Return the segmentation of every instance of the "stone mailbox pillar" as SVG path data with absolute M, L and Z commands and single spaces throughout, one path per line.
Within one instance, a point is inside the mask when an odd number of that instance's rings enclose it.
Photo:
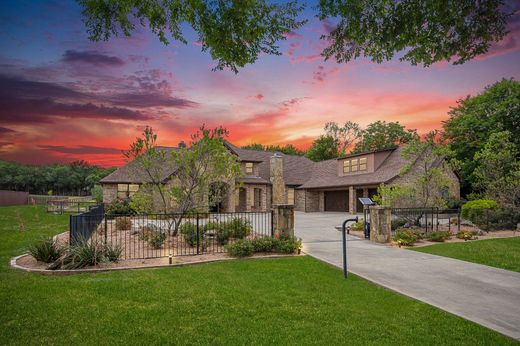
M 294 235 L 294 205 L 281 204 L 279 205 L 273 205 L 272 210 L 272 216 L 273 236 L 279 237 L 281 235 L 293 237 Z
M 391 232 L 391 208 L 387 206 L 370 206 L 370 240 L 380 243 L 386 243 L 391 242 L 392 235 Z

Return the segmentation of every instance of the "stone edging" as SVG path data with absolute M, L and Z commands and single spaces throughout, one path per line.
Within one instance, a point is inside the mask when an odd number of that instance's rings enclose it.
M 10 264 L 11 268 L 22 270 L 26 272 L 38 273 L 44 275 L 54 275 L 58 276 L 63 275 L 71 275 L 87 273 L 93 273 L 125 270 L 146 269 L 154 269 L 166 267 L 172 267 L 192 265 L 239 259 L 238 258 L 226 257 L 217 259 L 203 260 L 189 262 L 169 264 L 159 264 L 147 266 L 111 267 L 113 268 L 92 268 L 86 269 L 64 270 L 55 270 L 32 268 L 25 267 L 16 263 L 21 258 L 30 255 L 26 253 L 12 258 L 11 257 Z M 245 260 L 258 259 L 281 258 L 302 256 L 300 255 L 290 255 L 278 254 L 276 255 L 266 255 L 241 258 Z

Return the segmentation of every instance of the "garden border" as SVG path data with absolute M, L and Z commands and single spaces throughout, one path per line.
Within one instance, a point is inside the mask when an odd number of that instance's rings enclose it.
M 16 263 L 19 259 L 30 255 L 27 253 L 11 258 L 10 262 L 10 266 L 14 269 L 22 270 L 26 272 L 42 274 L 42 275 L 55 276 L 73 275 L 80 274 L 127 270 L 144 269 L 156 269 L 166 267 L 172 267 L 193 265 L 232 260 L 242 260 L 265 259 L 275 258 L 296 257 L 307 255 L 302 252 L 302 254 L 284 254 L 262 255 L 238 258 L 234 257 L 227 257 L 216 259 L 202 260 L 190 262 L 166 264 L 158 264 L 147 266 L 111 267 L 113 268 L 92 268 L 84 269 L 62 270 L 57 270 L 30 268 L 22 266 Z

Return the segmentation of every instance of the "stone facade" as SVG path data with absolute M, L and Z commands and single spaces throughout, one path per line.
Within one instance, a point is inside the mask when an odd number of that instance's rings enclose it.
M 286 188 L 283 175 L 283 157 L 276 153 L 270 158 L 270 178 L 271 182 L 272 204 L 274 205 L 285 204 L 287 196 L 286 195 Z
M 325 191 L 345 190 L 344 198 L 341 205 L 341 209 L 351 213 L 358 213 L 358 198 L 372 196 L 380 181 L 385 181 L 386 184 L 414 184 L 421 169 L 417 163 L 404 175 L 399 175 L 399 167 L 405 164 L 398 150 L 393 149 L 366 155 L 367 163 L 366 172 L 357 172 L 344 173 L 342 159 L 325 161 L 318 166 L 295 166 L 295 157 L 287 158 L 287 155 L 274 154 L 263 152 L 263 156 L 251 155 L 252 150 L 245 154 L 237 154 L 241 160 L 241 169 L 244 174 L 243 185 L 237 186 L 235 181 L 227 182 L 229 188 L 227 194 L 221 204 L 219 210 L 227 212 L 244 211 L 269 211 L 273 205 L 279 205 L 288 204 L 288 191 L 294 190 L 294 210 L 306 212 L 325 212 Z M 103 182 L 103 199 L 105 203 L 111 203 L 117 199 L 117 179 L 122 179 L 126 176 L 121 172 L 120 177 L 112 178 Z M 460 186 L 458 178 L 446 165 L 442 165 L 443 170 L 449 180 L 449 197 L 455 199 L 460 198 Z M 208 195 L 202 197 L 201 204 L 208 207 Z M 169 184 L 177 184 L 175 177 L 165 182 Z M 309 183 L 309 179 L 323 180 L 316 184 Z M 302 177 L 295 181 L 291 174 Z M 154 196 L 154 205 L 156 205 L 159 196 Z M 260 191 L 260 195 L 255 198 L 255 190 Z M 333 198 L 342 198 L 336 194 Z M 344 204 L 348 204 L 348 208 L 343 208 Z M 328 208 L 335 209 L 329 205 L 327 200 Z M 378 174 L 384 171 L 388 174 Z
M 273 205 L 273 224 L 274 228 L 273 231 L 275 236 L 281 236 L 281 235 L 293 237 L 294 235 L 294 205 Z
M 103 184 L 103 203 L 109 204 L 112 203 L 117 200 L 117 188 L 118 184 Z
M 370 240 L 381 243 L 386 243 L 391 242 L 391 208 L 384 206 L 370 206 Z

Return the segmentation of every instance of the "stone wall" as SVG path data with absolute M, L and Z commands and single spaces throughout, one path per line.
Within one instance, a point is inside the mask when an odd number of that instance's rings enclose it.
M 286 203 L 286 192 L 284 179 L 283 174 L 283 157 L 276 153 L 270 158 L 270 176 L 272 191 L 272 201 L 273 205 L 284 204 Z
M 102 184 L 103 192 L 103 203 L 109 204 L 117 200 L 117 184 Z
M 441 163 L 440 166 L 441 169 L 448 181 L 449 186 L 448 191 L 450 199 L 460 199 L 460 183 L 458 178 L 453 171 L 445 163 Z M 411 167 L 409 171 L 404 174 L 397 177 L 390 182 L 389 185 L 409 185 L 415 183 L 419 175 L 423 174 L 424 171 L 421 169 L 420 160 Z M 438 190 L 437 193 L 441 193 Z
M 380 243 L 386 243 L 391 242 L 391 208 L 384 206 L 370 206 L 370 240 Z
M 301 211 L 305 212 L 306 210 L 306 192 L 305 190 L 301 190 L 295 189 L 295 199 L 294 204 L 296 212 L 297 211 Z

